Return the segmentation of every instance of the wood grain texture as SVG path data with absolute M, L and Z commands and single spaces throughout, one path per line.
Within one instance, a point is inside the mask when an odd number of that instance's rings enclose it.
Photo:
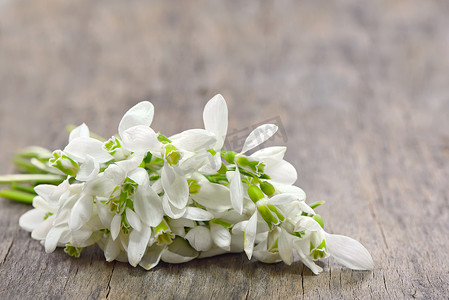
M 34 144 L 60 149 L 66 142 L 65 125 L 86 122 L 93 131 L 106 136 L 114 134 L 121 116 L 130 106 L 143 99 L 152 101 L 157 109 L 153 128 L 169 134 L 185 129 L 202 126 L 201 111 L 207 100 L 219 91 L 227 99 L 230 110 L 230 131 L 235 139 L 251 127 L 267 120 L 279 120 L 285 132 L 271 143 L 288 145 L 287 158 L 299 171 L 298 185 L 306 191 L 309 201 L 325 200 L 327 204 L 318 209 L 329 232 L 345 234 L 361 241 L 372 253 L 376 266 L 374 272 L 357 272 L 343 268 L 332 259 L 321 262 L 325 272 L 316 277 L 299 263 L 288 266 L 282 264 L 268 265 L 248 260 L 241 254 L 226 255 L 175 265 L 162 264 L 150 272 L 121 263 L 106 263 L 98 248 L 87 249 L 79 259 L 69 257 L 60 249 L 47 255 L 42 246 L 18 226 L 18 217 L 30 207 L 2 199 L 0 205 L 0 299 L 86 298 L 131 299 L 139 298 L 158 299 L 403 299 L 447 299 L 449 295 L 449 189 L 449 5 L 443 1 L 218 1 L 58 1 L 0 0 L 0 173 L 13 172 L 11 159 L 14 152 L 25 146 Z M 239 144 L 230 139 L 232 148 Z

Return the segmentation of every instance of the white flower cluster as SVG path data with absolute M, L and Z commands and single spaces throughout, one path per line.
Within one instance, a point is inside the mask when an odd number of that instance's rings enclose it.
M 283 159 L 286 147 L 269 147 L 247 154 L 276 133 L 277 126 L 270 124 L 260 126 L 250 133 L 245 142 L 242 151 L 238 153 L 222 149 L 227 131 L 228 113 L 226 102 L 221 95 L 216 95 L 206 105 L 203 113 L 204 129 L 190 129 L 169 137 L 156 132 L 150 127 L 155 109 L 150 102 L 141 102 L 130 109 L 123 117 L 118 128 L 118 134 L 105 142 L 91 136 L 88 127 L 84 124 L 74 129 L 70 134 L 68 145 L 62 150 L 53 151 L 49 166 L 67 178 L 60 185 L 42 184 L 35 187 L 37 195 L 33 200 L 34 209 L 27 212 L 20 218 L 20 227 L 32 232 L 31 237 L 42 242 L 47 252 L 53 252 L 56 247 L 64 247 L 67 254 L 78 257 L 83 248 L 96 244 L 103 250 L 107 261 L 127 261 L 133 266 L 139 265 L 146 269 L 154 268 L 160 260 L 170 263 L 182 263 L 197 258 L 213 256 L 229 252 L 245 252 L 248 257 L 269 263 L 283 261 L 288 265 L 298 258 L 316 274 L 323 270 L 313 261 L 332 255 L 337 261 L 350 268 L 360 270 L 373 269 L 373 261 L 367 250 L 358 242 L 348 237 L 326 233 L 320 216 L 313 209 L 322 203 L 306 204 L 303 190 L 293 185 L 297 176 L 295 168 Z

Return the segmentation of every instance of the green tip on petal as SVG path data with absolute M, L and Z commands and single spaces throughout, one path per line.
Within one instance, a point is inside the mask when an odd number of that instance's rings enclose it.
M 79 257 L 83 248 L 79 247 L 75 247 L 68 245 L 67 245 L 64 250 L 64 252 L 68 254 L 68 255 L 76 258 L 80 258 Z
M 165 148 L 165 158 L 168 163 L 173 166 L 174 165 L 176 165 L 181 158 L 181 155 L 176 147 L 170 144 L 168 144 Z
M 157 137 L 160 142 L 164 144 L 171 143 L 171 140 L 167 138 L 167 137 L 162 134 L 159 134 L 158 137 Z
M 79 165 L 73 160 L 61 151 L 57 150 L 52 153 L 52 157 L 49 160 L 50 165 L 55 168 L 59 170 L 65 174 L 70 176 L 75 177 L 79 169 Z
M 200 191 L 201 187 L 196 180 L 192 179 L 188 179 L 189 190 L 189 194 L 196 194 Z

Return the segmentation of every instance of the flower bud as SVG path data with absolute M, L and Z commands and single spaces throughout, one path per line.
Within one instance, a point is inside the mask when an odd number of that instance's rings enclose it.
M 262 217 L 270 228 L 271 230 L 273 227 L 273 225 L 279 224 L 279 220 L 275 217 L 269 208 L 265 205 L 259 205 L 257 208 Z
M 66 155 L 61 150 L 57 150 L 52 153 L 52 157 L 48 160 L 51 166 L 56 168 L 61 171 L 65 174 L 71 176 L 75 177 L 79 169 L 79 165 L 76 162 Z
M 248 188 L 248 194 L 252 201 L 255 203 L 261 199 L 265 197 L 262 191 L 255 185 L 250 185 Z
M 236 152 L 224 150 L 222 150 L 221 153 L 222 158 L 224 158 L 227 162 L 232 164 L 233 162 L 234 164 L 234 160 L 235 158 Z
M 242 156 L 239 156 L 237 160 L 237 164 L 241 166 L 242 167 L 244 167 L 249 166 L 250 162 L 246 157 Z
M 265 194 L 266 195 L 270 197 L 271 196 L 274 194 L 275 190 L 274 186 L 270 183 L 266 181 L 262 181 L 260 184 L 260 187 L 261 189 Z

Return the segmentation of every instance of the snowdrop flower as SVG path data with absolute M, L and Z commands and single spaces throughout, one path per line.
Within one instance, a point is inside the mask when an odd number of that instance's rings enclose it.
M 152 122 L 154 114 L 154 108 L 152 104 L 146 100 L 137 104 L 127 111 L 119 123 L 118 132 L 123 142 L 123 146 L 129 151 L 136 153 L 144 154 L 150 151 L 157 153 L 161 153 L 161 144 L 158 139 L 158 136 L 150 126 Z
M 374 266 L 372 257 L 362 244 L 348 237 L 324 232 L 322 218 L 313 210 L 323 202 L 307 204 L 305 192 L 294 184 L 297 178 L 296 169 L 284 159 L 286 147 L 269 147 L 247 154 L 276 133 L 278 126 L 271 124 L 261 125 L 250 133 L 239 153 L 223 150 L 228 124 L 228 109 L 223 96 L 217 95 L 208 101 L 203 111 L 204 129 L 190 129 L 168 137 L 151 129 L 154 112 L 154 106 L 148 101 L 140 102 L 127 111 L 119 123 L 117 135 L 104 142 L 94 138 L 84 123 L 71 131 L 68 145 L 62 150 L 53 151 L 47 165 L 44 159 L 35 157 L 31 163 L 38 166 L 39 170 L 50 173 L 56 181 L 62 173 L 68 178 L 58 185 L 44 184 L 33 187 L 38 195 L 33 198 L 33 209 L 21 216 L 18 224 L 44 245 L 45 251 L 52 252 L 58 247 L 65 247 L 65 252 L 78 258 L 83 248 L 96 244 L 100 246 L 107 261 L 119 260 L 149 270 L 160 262 L 183 263 L 199 257 L 208 257 L 230 252 L 245 252 L 249 259 L 254 258 L 267 263 L 283 262 L 289 264 L 298 259 L 316 274 L 323 271 L 314 261 L 332 256 L 340 263 L 355 270 L 371 270 Z
M 265 124 L 259 126 L 250 133 L 245 141 L 241 152 L 236 154 L 236 153 L 229 152 L 224 155 L 229 154 L 227 160 L 230 163 L 235 163 L 235 171 L 229 171 L 229 176 L 231 195 L 231 200 L 233 207 L 237 212 L 242 213 L 243 211 L 243 188 L 241 175 L 239 169 L 241 167 L 250 167 L 255 173 L 259 173 L 261 164 L 260 166 L 258 162 L 249 162 L 247 158 L 243 155 L 247 152 L 263 143 L 276 133 L 278 127 L 273 124 Z
M 57 169 L 67 175 L 74 177 L 78 180 L 83 181 L 87 181 L 95 177 L 99 173 L 100 165 L 112 159 L 112 157 L 103 148 L 102 142 L 96 139 L 90 137 L 89 128 L 84 123 L 71 131 L 69 138 L 69 143 L 63 151 L 59 150 L 54 151 L 49 161 L 51 166 Z

